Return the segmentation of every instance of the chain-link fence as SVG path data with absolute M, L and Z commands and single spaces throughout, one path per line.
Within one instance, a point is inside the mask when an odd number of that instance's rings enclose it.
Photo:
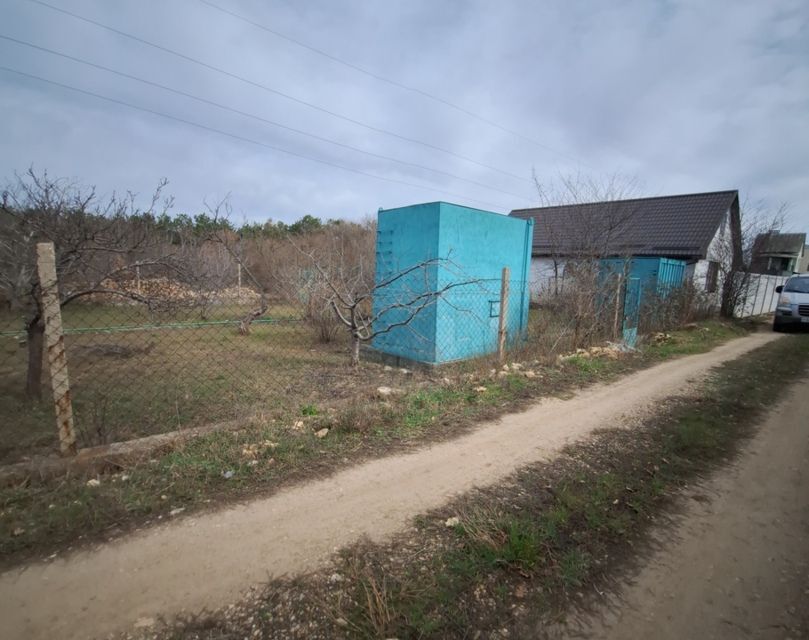
M 294 401 L 311 402 L 329 386 L 329 381 L 346 362 L 339 335 L 325 345 L 307 321 L 305 309 L 294 300 L 275 298 L 266 300 L 266 311 L 256 314 L 264 305 L 254 288 L 231 286 L 215 291 L 197 291 L 164 276 L 106 282 L 106 287 L 120 293 L 95 293 L 64 307 L 62 314 L 66 360 L 75 425 L 80 447 L 225 420 L 258 406 L 268 409 Z M 18 438 L 6 433 L 4 448 L 32 448 L 47 447 L 54 440 L 55 416 L 49 390 L 51 372 L 38 332 L 25 331 L 26 318 L 12 311 L 2 313 L 0 373 L 3 422 L 13 422 Z M 245 317 L 250 319 L 249 330 L 245 330 Z
M 217 278 L 189 276 L 171 264 L 131 263 L 68 304 L 54 304 L 61 316 L 61 328 L 53 324 L 47 309 L 47 286 L 37 293 L 38 307 L 0 310 L 0 418 L 4 425 L 0 461 L 8 462 L 29 454 L 50 452 L 66 446 L 63 430 L 71 417 L 62 406 L 69 402 L 78 448 L 199 426 L 227 422 L 258 414 L 269 420 L 368 400 L 368 392 L 385 383 L 387 371 L 404 367 L 412 371 L 407 383 L 416 386 L 456 370 L 488 370 L 499 358 L 551 362 L 559 355 L 622 337 L 625 320 L 625 284 L 586 269 L 567 279 L 559 295 L 547 295 L 529 309 L 528 283 L 517 279 L 473 279 L 456 272 L 453 279 L 424 288 L 423 278 L 413 278 L 413 286 L 379 288 L 364 278 L 346 278 L 347 270 L 326 270 L 311 259 L 269 271 L 250 285 L 237 255 Z M 693 319 L 693 290 L 685 286 L 661 296 L 644 295 L 637 324 L 641 333 L 668 328 Z M 61 303 L 73 296 L 70 279 L 57 282 Z M 367 322 L 350 326 L 351 307 Z M 362 366 L 350 366 L 359 342 L 361 356 Z
M 502 281 L 464 281 L 407 301 L 377 293 L 375 298 L 395 307 L 405 303 L 417 311 L 409 321 L 391 328 L 384 313 L 363 339 L 362 367 L 351 366 L 352 336 L 331 305 L 332 288 L 308 268 L 297 269 L 295 277 L 264 278 L 263 291 L 240 282 L 236 268 L 231 279 L 217 279 L 215 287 L 200 286 L 199 279 L 186 280 L 168 266 L 124 268 L 88 294 L 56 308 L 61 316 L 61 327 L 51 326 L 40 291 L 40 310 L 6 308 L 0 314 L 0 419 L 5 425 L 0 457 L 5 463 L 27 455 L 58 450 L 57 412 L 51 384 L 59 375 L 70 402 L 77 447 L 85 447 L 198 426 L 225 422 L 258 413 L 268 417 L 319 411 L 342 402 L 363 402 L 393 366 L 409 368 L 409 385 L 436 374 L 430 366 L 462 361 L 471 367 L 484 367 L 499 349 L 523 348 L 530 333 L 525 282 L 511 281 L 507 318 L 501 323 Z M 64 359 L 51 362 L 49 345 L 64 346 Z M 69 282 L 58 282 L 60 300 L 70 298 Z M 31 314 L 44 316 L 33 323 Z M 365 305 L 374 305 L 373 294 Z

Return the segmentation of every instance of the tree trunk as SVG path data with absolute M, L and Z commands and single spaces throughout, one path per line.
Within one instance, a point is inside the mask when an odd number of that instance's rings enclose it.
M 553 277 L 554 281 L 554 296 L 558 298 L 559 292 L 559 284 L 558 280 L 559 276 L 558 271 L 558 262 L 555 258 L 553 261 L 554 275 Z
M 239 322 L 239 335 L 249 335 L 253 321 L 262 316 L 267 312 L 269 306 L 265 294 L 262 293 L 260 300 L 260 304 L 259 308 L 252 310 Z
M 42 369 L 44 337 L 44 326 L 41 321 L 37 321 L 28 326 L 26 331 L 28 356 L 26 383 L 26 395 L 29 400 L 41 400 L 42 394 Z
M 623 278 L 619 273 L 617 280 L 615 291 L 615 302 L 613 323 L 612 338 L 613 340 L 617 340 L 620 334 L 621 306 L 621 286 Z
M 732 272 L 724 275 L 722 286 L 722 294 L 720 310 L 720 316 L 727 318 L 733 318 L 735 314 L 735 309 L 737 297 L 737 288 L 738 282 L 735 277 L 735 273 Z
M 361 342 L 360 338 L 356 335 L 352 335 L 351 356 L 351 366 L 355 367 L 359 366 L 360 360 L 360 348 Z

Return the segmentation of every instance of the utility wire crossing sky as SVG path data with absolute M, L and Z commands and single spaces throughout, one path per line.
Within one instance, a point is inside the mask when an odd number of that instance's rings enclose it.
M 602 7 L 589 2 L 436 3 L 290 2 L 183 0 L 173 3 L 13 0 L 6 5 L 0 33 L 0 114 L 5 125 L 3 175 L 7 179 L 30 166 L 96 186 L 103 192 L 130 189 L 146 196 L 164 175 L 176 200 L 175 212 L 194 212 L 229 193 L 235 215 L 247 220 L 293 220 L 304 214 L 357 219 L 382 208 L 442 198 L 502 212 L 538 203 L 532 173 L 546 186 L 568 172 L 599 176 L 619 172 L 639 179 L 644 195 L 739 188 L 743 196 L 773 206 L 791 202 L 791 228 L 809 228 L 809 120 L 809 8 L 799 0 L 652 3 L 622 0 Z

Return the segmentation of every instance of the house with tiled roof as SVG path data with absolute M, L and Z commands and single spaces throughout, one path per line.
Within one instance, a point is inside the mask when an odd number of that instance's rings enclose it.
M 534 221 L 531 270 L 532 290 L 537 296 L 546 290 L 551 282 L 561 277 L 568 262 L 589 258 L 620 257 L 661 257 L 686 261 L 686 275 L 702 290 L 719 294 L 721 273 L 739 268 L 742 262 L 741 229 L 738 190 L 721 191 L 564 205 L 514 210 L 509 215 Z
M 806 257 L 807 250 L 805 233 L 783 233 L 775 231 L 759 234 L 755 239 L 752 252 L 751 271 L 757 273 L 782 276 L 805 271 Z

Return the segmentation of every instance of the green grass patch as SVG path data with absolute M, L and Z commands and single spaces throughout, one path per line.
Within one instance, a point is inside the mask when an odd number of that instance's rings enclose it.
M 417 517 L 417 528 L 388 544 L 362 544 L 344 551 L 330 570 L 343 576 L 337 584 L 317 575 L 293 583 L 278 579 L 256 600 L 240 607 L 241 615 L 218 613 L 165 630 L 168 638 L 215 638 L 225 631 L 233 634 L 252 631 L 257 610 L 273 612 L 259 623 L 261 634 L 276 637 L 304 622 L 323 635 L 336 637 L 467 638 L 473 630 L 483 637 L 503 636 L 504 628 L 510 637 L 534 637 L 537 627 L 562 615 L 578 594 L 601 582 L 622 565 L 624 556 L 635 556 L 653 519 L 666 509 L 677 489 L 732 459 L 765 411 L 783 397 L 791 382 L 804 376 L 809 362 L 809 336 L 783 338 L 717 368 L 696 396 L 667 404 L 638 428 L 601 431 L 590 442 L 570 447 L 565 458 L 524 468 L 503 485 L 465 495 L 444 509 Z M 444 522 L 450 514 L 459 520 L 449 528 Z M 196 635 L 203 628 L 208 635 Z
M 532 365 L 538 375 L 532 380 L 517 372 L 490 377 L 479 367 L 473 377 L 455 376 L 449 384 L 416 376 L 398 377 L 396 393 L 383 399 L 369 397 L 375 386 L 368 378 L 382 368 L 367 367 L 356 374 L 348 388 L 339 387 L 349 400 L 333 406 L 326 396 L 335 383 L 319 387 L 311 380 L 291 379 L 320 395 L 304 403 L 275 393 L 265 394 L 263 385 L 245 380 L 234 388 L 228 377 L 211 381 L 194 376 L 183 400 L 168 398 L 165 404 L 154 403 L 145 409 L 171 415 L 171 428 L 193 423 L 195 415 L 218 419 L 232 416 L 233 407 L 248 409 L 237 430 L 224 430 L 196 438 L 175 450 L 155 453 L 153 459 L 102 474 L 99 486 L 87 487 L 90 476 L 72 476 L 0 489 L 0 556 L 7 565 L 30 556 L 42 556 L 75 544 L 112 537 L 133 527 L 168 518 L 177 508 L 186 513 L 218 503 L 274 490 L 285 483 L 414 443 L 451 437 L 475 422 L 500 415 L 538 397 L 569 393 L 580 385 L 605 380 L 668 356 L 656 351 L 650 357 L 644 353 L 617 360 L 602 358 L 546 366 Z M 53 425 L 46 414 L 48 427 L 43 431 L 24 421 L 6 425 L 6 434 L 11 440 L 36 442 L 51 437 Z M 730 328 L 706 332 L 682 331 L 682 346 L 694 338 L 703 350 L 736 333 Z M 136 397 L 123 394 L 115 411 L 118 420 L 129 421 L 143 409 Z M 570 515 L 562 504 L 542 527 L 560 536 Z M 187 413 L 185 408 L 204 395 L 209 398 Z M 155 379 L 148 383 L 172 389 L 165 379 Z M 329 436 L 319 440 L 313 434 L 326 427 Z M 687 446 L 690 434 L 683 432 L 680 446 Z M 77 411 L 84 411 L 82 400 L 77 400 Z M 218 403 L 219 409 L 205 409 L 212 403 Z M 182 376 L 173 382 L 182 388 Z M 595 510 L 590 517 L 604 517 Z
M 742 337 L 755 326 L 746 321 L 729 322 L 724 320 L 715 319 L 693 324 L 686 328 L 671 331 L 663 335 L 669 337 L 661 341 L 655 341 L 654 335 L 646 337 L 648 342 L 644 350 L 645 357 L 652 359 L 667 359 L 671 357 L 701 353 L 715 345 L 737 337 Z

